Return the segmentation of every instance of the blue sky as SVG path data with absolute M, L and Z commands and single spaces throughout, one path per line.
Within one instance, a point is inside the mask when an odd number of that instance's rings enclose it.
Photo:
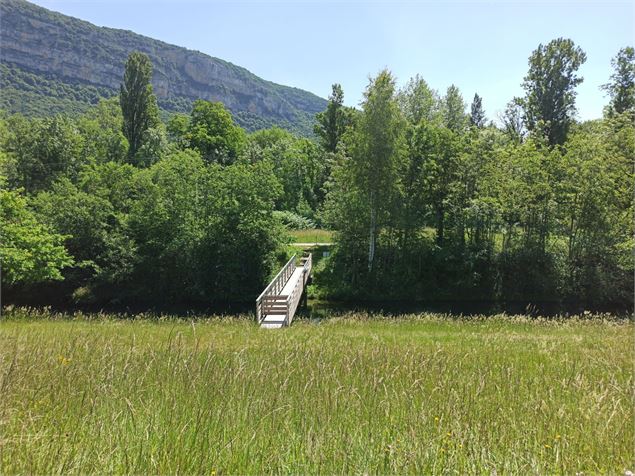
M 527 70 L 527 59 L 537 45 L 561 36 L 570 38 L 587 53 L 588 59 L 579 71 L 585 81 L 579 86 L 577 103 L 580 120 L 600 117 L 607 99 L 598 86 L 607 82 L 611 72 L 610 61 L 620 48 L 635 43 L 635 1 L 447 1 L 443 2 L 403 1 L 293 1 L 115 0 L 35 0 L 39 5 L 104 26 L 126 29 L 171 43 L 197 50 L 235 63 L 268 80 L 305 89 L 324 97 L 329 96 L 331 83 L 341 82 L 348 105 L 358 105 L 370 77 L 386 66 L 394 73 L 400 86 L 418 72 L 433 88 L 442 92 L 452 83 L 458 85 L 468 105 L 476 91 L 482 96 L 487 116 L 493 120 L 513 96 L 522 95 L 521 82 Z

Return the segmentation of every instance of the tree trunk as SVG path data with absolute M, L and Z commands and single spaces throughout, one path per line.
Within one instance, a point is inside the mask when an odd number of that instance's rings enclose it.
M 375 250 L 376 228 L 376 210 L 374 196 L 371 196 L 371 208 L 370 219 L 369 242 L 368 267 L 369 273 L 372 272 Z
M 440 248 L 443 244 L 444 240 L 444 211 L 442 206 L 438 207 L 436 211 L 437 219 L 437 244 Z

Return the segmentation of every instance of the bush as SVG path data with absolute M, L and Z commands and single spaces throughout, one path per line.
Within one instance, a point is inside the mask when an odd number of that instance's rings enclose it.
M 274 211 L 274 215 L 276 219 L 280 221 L 287 229 L 294 230 L 299 230 L 316 228 L 316 224 L 313 220 L 290 211 Z

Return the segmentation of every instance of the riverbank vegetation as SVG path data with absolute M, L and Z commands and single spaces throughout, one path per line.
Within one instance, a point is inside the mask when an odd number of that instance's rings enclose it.
M 123 473 L 256 474 L 269 473 L 442 474 L 449 473 L 622 474 L 633 469 L 633 322 L 589 315 L 564 320 L 502 316 L 459 318 L 437 315 L 387 316 L 352 314 L 316 322 L 300 319 L 283 332 L 262 332 L 248 317 L 199 319 L 171 317 L 87 315 L 62 315 L 12 308 L 0 322 L 0 435 L 0 473 Z
M 486 100 L 475 94 L 469 107 L 455 85 L 440 94 L 417 76 L 400 88 L 388 70 L 371 78 L 360 109 L 345 107 L 342 88 L 335 84 L 326 110 L 316 116 L 314 138 L 304 138 L 276 128 L 246 133 L 222 104 L 196 100 L 190 114 L 177 114 L 162 122 L 150 82 L 153 67 L 146 56 L 135 52 L 128 60 L 120 97 L 101 101 L 96 107 L 73 117 L 60 116 L 30 119 L 5 113 L 0 119 L 0 194 L 2 285 L 4 302 L 85 304 L 166 303 L 188 305 L 255 299 L 286 254 L 285 242 L 311 236 L 315 227 L 328 230 L 318 236 L 334 242 L 331 255 L 320 264 L 314 283 L 321 297 L 354 300 L 476 300 L 565 303 L 575 309 L 633 310 L 633 158 L 635 154 L 635 54 L 629 46 L 616 55 L 606 88 L 609 99 L 603 118 L 579 123 L 575 115 L 575 88 L 583 79 L 577 72 L 587 55 L 569 40 L 558 39 L 537 48 L 530 57 L 523 98 L 513 98 L 504 114 L 495 122 L 486 118 Z

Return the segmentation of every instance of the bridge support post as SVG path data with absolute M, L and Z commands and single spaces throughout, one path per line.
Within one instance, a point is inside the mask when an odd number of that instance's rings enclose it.
M 308 308 L 308 295 L 306 285 L 303 290 L 302 301 L 302 305 L 305 310 Z

